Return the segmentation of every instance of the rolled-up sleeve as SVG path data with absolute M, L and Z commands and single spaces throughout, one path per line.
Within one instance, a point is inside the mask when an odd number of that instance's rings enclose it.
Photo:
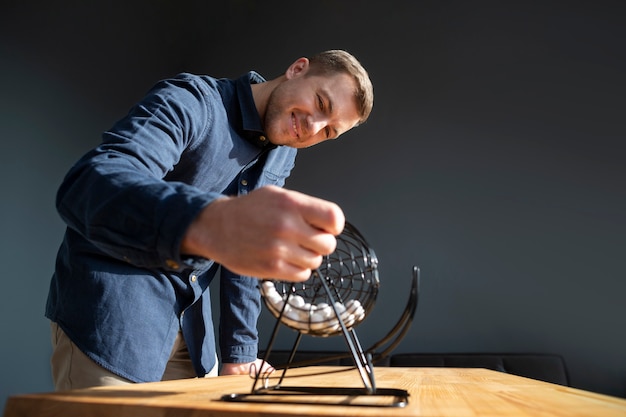
M 261 311 L 261 298 L 258 286 L 258 279 L 237 275 L 222 267 L 220 279 L 220 317 L 219 328 L 221 357 L 224 363 L 246 363 L 254 361 L 257 357 L 258 349 L 258 342 L 257 321 Z

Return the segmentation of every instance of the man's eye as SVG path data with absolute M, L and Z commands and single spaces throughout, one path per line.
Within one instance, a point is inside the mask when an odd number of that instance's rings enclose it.
M 318 97 L 318 103 L 320 110 L 324 110 L 324 103 L 320 95 L 316 96 Z

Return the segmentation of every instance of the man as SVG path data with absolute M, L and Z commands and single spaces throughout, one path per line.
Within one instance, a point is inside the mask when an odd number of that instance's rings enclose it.
M 219 345 L 222 363 L 220 374 L 247 374 L 252 364 L 259 365 L 256 323 L 261 309 L 257 278 L 305 281 L 326 255 L 332 252 L 345 222 L 341 209 L 333 203 L 281 188 L 293 167 L 297 150 L 337 137 L 368 119 L 373 103 L 372 86 L 366 71 L 352 55 L 338 49 L 294 61 L 280 77 L 267 81 L 253 71 L 236 80 L 184 74 L 159 82 L 129 113 L 104 134 L 102 143 L 82 157 L 71 169 L 58 190 L 57 209 L 68 227 L 57 257 L 45 314 L 51 320 L 53 351 L 51 362 L 55 388 L 64 389 L 217 375 L 218 366 L 208 285 L 217 274 L 220 279 Z

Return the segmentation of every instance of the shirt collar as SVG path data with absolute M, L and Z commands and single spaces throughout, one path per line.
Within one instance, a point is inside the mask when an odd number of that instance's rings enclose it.
M 266 81 L 261 75 L 254 71 L 250 72 L 236 80 L 236 89 L 241 113 L 242 129 L 242 136 L 252 143 L 262 148 L 273 146 L 267 137 L 263 128 L 261 119 L 253 99 L 251 84 L 261 83 Z

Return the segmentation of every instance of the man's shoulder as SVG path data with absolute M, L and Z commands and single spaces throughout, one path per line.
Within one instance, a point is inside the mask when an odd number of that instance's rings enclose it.
M 168 80 L 175 83 L 186 83 L 195 85 L 200 86 L 207 86 L 213 88 L 219 83 L 227 82 L 231 82 L 231 80 L 223 78 L 221 79 L 210 76 L 209 75 L 197 74 L 186 72 L 182 72 L 177 74 L 172 77 Z M 164 81 L 168 81 L 167 79 Z
M 216 78 L 208 75 L 202 75 L 186 72 L 182 72 L 166 78 L 163 78 L 155 84 L 147 95 L 147 98 L 155 95 L 164 99 L 169 102 L 186 103 L 191 106 L 194 103 L 208 103 L 215 102 L 226 91 L 234 89 L 228 85 L 229 80 Z

